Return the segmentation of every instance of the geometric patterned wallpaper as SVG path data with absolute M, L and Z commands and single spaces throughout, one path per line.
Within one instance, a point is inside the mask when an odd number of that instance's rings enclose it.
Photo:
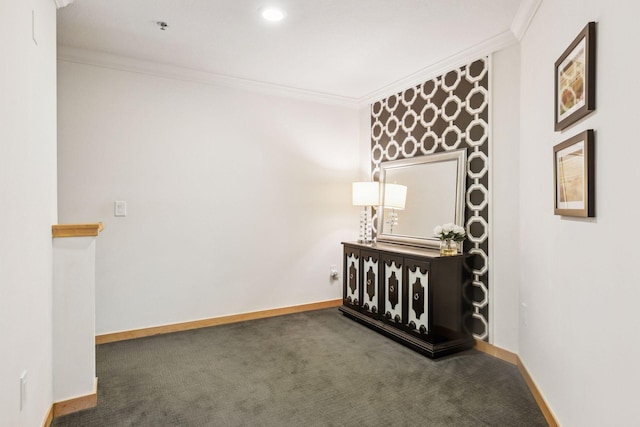
M 489 81 L 488 58 L 484 57 L 469 64 L 379 101 L 371 105 L 372 165 L 372 180 L 378 180 L 381 162 L 414 157 L 463 148 L 467 149 L 467 168 L 465 221 L 467 236 L 463 250 L 476 255 L 473 270 L 473 282 L 465 297 L 470 300 L 474 308 L 473 315 L 464 320 L 466 326 L 477 339 L 488 340 L 489 305 L 488 280 L 489 239 L 488 226 L 489 196 L 489 160 L 488 156 L 489 118 Z

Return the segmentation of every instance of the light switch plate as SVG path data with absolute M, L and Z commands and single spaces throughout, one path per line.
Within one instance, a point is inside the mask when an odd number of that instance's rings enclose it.
M 126 201 L 115 201 L 114 204 L 114 215 L 117 217 L 125 217 L 127 214 L 127 205 Z

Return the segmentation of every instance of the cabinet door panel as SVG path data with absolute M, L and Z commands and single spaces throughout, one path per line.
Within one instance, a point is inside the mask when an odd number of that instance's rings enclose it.
M 345 247 L 344 252 L 344 274 L 343 299 L 346 305 L 350 305 L 356 308 L 359 308 L 360 302 L 360 287 L 359 262 L 360 255 L 358 250 L 349 247 Z
M 384 304 L 384 317 L 388 322 L 401 324 L 403 317 L 403 277 L 402 258 L 386 256 L 382 258 L 383 263 L 382 268 L 383 272 L 382 276 L 383 282 Z
M 363 290 L 362 295 L 362 308 L 364 312 L 374 315 L 379 312 L 379 294 L 378 290 L 379 274 L 379 255 L 374 252 L 361 251 L 362 269 L 362 279 L 361 281 Z
M 430 311 L 429 307 L 430 291 L 429 280 L 430 282 L 430 272 L 429 263 L 424 261 L 410 260 L 405 260 L 405 272 L 407 280 L 407 304 L 408 308 L 406 326 L 412 331 L 421 334 L 428 334 L 430 330 Z

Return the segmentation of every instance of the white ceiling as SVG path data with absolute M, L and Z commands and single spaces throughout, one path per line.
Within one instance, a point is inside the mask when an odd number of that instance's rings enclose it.
M 484 54 L 515 41 L 532 8 L 532 0 L 75 0 L 71 5 L 58 10 L 58 44 L 63 55 L 111 58 L 130 58 L 146 63 L 158 63 L 160 68 L 196 72 L 218 78 L 303 92 L 320 96 L 357 102 L 393 93 L 395 84 L 402 83 L 406 87 L 439 64 L 462 60 L 465 53 Z M 286 10 L 287 18 L 276 24 L 263 21 L 258 12 L 262 6 L 277 4 Z M 166 21 L 169 26 L 166 31 L 161 31 L 155 21 Z

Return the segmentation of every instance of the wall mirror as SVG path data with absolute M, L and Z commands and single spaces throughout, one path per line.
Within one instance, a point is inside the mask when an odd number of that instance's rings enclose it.
M 453 223 L 464 227 L 464 217 L 466 174 L 466 149 L 452 151 L 381 163 L 380 176 L 381 205 L 378 207 L 377 240 L 383 242 L 398 243 L 424 247 L 439 248 L 439 240 L 433 234 L 434 226 L 449 223 Z M 390 208 L 385 201 L 385 190 L 386 184 L 397 184 L 406 186 L 406 197 L 404 209 L 401 210 Z

